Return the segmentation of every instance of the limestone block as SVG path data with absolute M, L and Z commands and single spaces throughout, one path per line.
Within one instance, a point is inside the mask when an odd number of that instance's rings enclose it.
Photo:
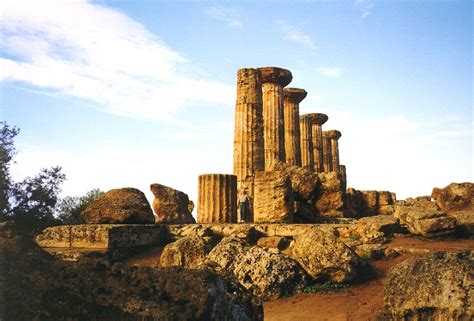
M 179 266 L 189 268 L 198 268 L 204 264 L 207 259 L 207 254 L 212 250 L 212 239 L 208 237 L 201 237 L 195 234 L 191 234 L 181 238 L 174 242 L 166 245 L 160 257 L 160 265 L 163 267 Z
M 148 223 L 153 224 L 155 220 L 153 213 L 144 193 L 134 188 L 121 188 L 119 189 L 113 189 L 98 197 L 88 205 L 86 209 L 80 214 L 82 220 L 88 224 L 146 224 Z
M 259 223 L 290 223 L 293 221 L 294 203 L 294 197 L 291 185 L 291 181 L 289 175 L 283 171 L 269 171 L 265 172 L 257 172 L 255 178 L 254 213 L 254 222 Z
M 343 187 L 343 183 L 340 179 L 336 172 L 330 172 L 328 173 L 318 173 L 320 184 L 314 202 L 314 206 L 318 215 L 323 216 L 344 216 L 345 200 L 345 195 Z
M 263 237 L 258 239 L 257 246 L 268 248 L 275 248 L 281 250 L 282 250 L 287 247 L 289 243 L 287 239 L 285 237 L 279 236 L 271 236 L 269 237 Z
M 60 226 L 50 227 L 43 230 L 41 234 L 37 235 L 35 239 L 37 244 L 41 247 L 48 247 L 67 248 L 71 247 L 71 231 L 72 225 L 67 225 L 65 226 Z
M 471 210 L 474 214 L 474 183 L 452 183 L 442 189 L 434 188 L 431 196 L 435 201 L 439 208 L 445 212 L 449 213 L 450 212 L 464 210 Z
M 150 188 L 155 198 L 153 202 L 153 209 L 156 215 L 155 219 L 155 223 L 179 224 L 196 223 L 189 209 L 194 207 L 189 200 L 188 195 L 180 191 L 160 184 L 155 183 L 150 185 Z
M 357 273 L 356 267 L 359 261 L 359 257 L 348 247 L 334 236 L 317 229 L 313 229 L 306 233 L 301 235 L 296 235 L 289 249 L 289 255 L 299 263 L 311 277 L 318 279 L 322 279 L 326 278 L 338 283 L 343 282 L 347 282 L 355 278 Z
M 474 316 L 474 309 L 472 279 L 472 272 L 474 268 L 474 251 L 448 251 L 430 253 L 420 258 L 416 257 L 404 261 L 390 270 L 384 292 L 384 303 L 391 320 L 472 320 Z

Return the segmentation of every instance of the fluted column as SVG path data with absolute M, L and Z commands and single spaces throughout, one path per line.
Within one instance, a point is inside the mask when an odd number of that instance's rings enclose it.
M 312 136 L 313 150 L 314 170 L 318 172 L 323 172 L 324 170 L 323 152 L 322 129 L 322 125 L 327 122 L 328 116 L 324 114 L 320 113 L 314 113 L 312 127 Z
M 341 136 L 341 132 L 340 132 L 336 130 L 330 130 L 328 132 L 331 142 L 331 170 L 334 171 L 339 172 L 339 162 L 339 154 L 338 141 Z
M 300 125 L 301 159 L 301 166 L 312 170 L 314 167 L 313 149 L 312 134 L 312 114 L 307 114 L 300 116 Z
M 332 164 L 331 145 L 331 141 L 330 134 L 327 130 L 322 132 L 323 142 L 323 166 L 324 172 L 328 172 L 332 171 Z
M 303 89 L 295 88 L 284 88 L 284 121 L 285 147 L 286 163 L 290 165 L 301 166 L 301 158 L 300 135 L 299 106 L 299 103 L 307 96 L 307 92 Z
M 265 170 L 271 169 L 276 163 L 285 161 L 284 123 L 283 94 L 283 88 L 291 82 L 292 78 L 291 72 L 285 69 L 274 67 L 264 67 L 258 69 L 260 73 L 262 85 L 262 93 L 264 146 Z
M 262 103 L 262 93 L 260 77 L 260 73 L 257 69 L 251 68 L 238 69 L 237 76 L 237 95 L 235 113 L 234 138 L 233 169 L 233 174 L 237 176 L 239 190 L 243 187 L 248 187 L 251 198 L 253 198 L 253 179 L 256 171 L 264 170 L 264 153 L 263 130 Z
M 221 174 L 205 174 L 199 176 L 198 187 L 198 199 L 197 222 L 200 223 L 237 223 L 237 178 L 235 175 Z
M 347 183 L 346 166 L 344 165 L 339 165 L 339 171 L 344 190 L 347 188 Z

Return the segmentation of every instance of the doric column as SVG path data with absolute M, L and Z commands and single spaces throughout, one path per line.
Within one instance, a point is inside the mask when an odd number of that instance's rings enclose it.
M 205 174 L 199 176 L 198 189 L 198 206 L 197 219 L 198 223 L 237 223 L 237 178 L 235 175 L 221 174 Z
M 248 187 L 251 198 L 253 198 L 253 179 L 256 171 L 264 170 L 264 153 L 263 130 L 262 103 L 262 94 L 260 76 L 260 72 L 256 69 L 250 68 L 238 69 L 237 76 L 237 95 L 235 113 L 234 140 L 233 167 L 233 174 L 237 176 L 239 190 L 243 187 Z
M 339 165 L 339 171 L 344 190 L 347 188 L 347 181 L 346 170 L 346 166 L 344 165 Z
M 331 145 L 331 141 L 330 134 L 327 130 L 322 132 L 323 144 L 323 166 L 324 172 L 328 172 L 332 171 L 332 164 Z
M 285 69 L 274 67 L 264 67 L 258 69 L 260 73 L 262 86 L 263 125 L 264 141 L 264 146 L 265 170 L 271 169 L 276 162 L 285 162 L 284 124 L 283 93 L 283 88 L 290 83 L 292 79 L 292 75 L 290 71 Z
M 329 132 L 328 130 L 329 137 L 331 141 L 331 170 L 334 171 L 339 172 L 339 155 L 338 140 L 341 136 L 341 132 L 340 132 L 336 130 L 330 130 Z
M 307 92 L 303 89 L 295 88 L 284 88 L 284 120 L 285 148 L 286 162 L 290 165 L 301 166 L 301 158 L 300 135 L 299 106 L 299 103 L 307 96 Z
M 322 129 L 322 125 L 327 122 L 328 116 L 324 114 L 320 113 L 315 113 L 313 117 L 312 130 L 313 155 L 314 165 L 314 170 L 318 172 L 324 172 L 323 152 Z
M 305 114 L 300 117 L 300 129 L 301 163 L 301 167 L 313 170 L 314 166 L 313 148 L 312 135 L 312 114 Z

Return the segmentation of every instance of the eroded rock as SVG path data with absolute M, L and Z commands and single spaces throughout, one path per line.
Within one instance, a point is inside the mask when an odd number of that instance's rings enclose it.
M 153 224 L 155 220 L 150 206 L 143 192 L 134 188 L 122 188 L 118 189 L 113 189 L 101 195 L 91 202 L 84 211 L 80 214 L 81 218 L 85 223 L 90 224 Z
M 241 285 L 248 289 L 255 295 L 265 300 L 273 299 L 292 294 L 302 289 L 305 283 L 305 273 L 297 263 L 275 249 L 267 249 L 256 246 L 249 246 L 244 240 L 233 237 L 226 237 L 210 252 L 208 258 L 212 261 L 216 262 L 223 270 L 230 271 L 237 279 Z
M 199 268 L 207 261 L 207 255 L 211 250 L 213 245 L 213 239 L 210 237 L 201 237 L 195 234 L 190 234 L 183 237 L 172 243 L 166 245 L 162 253 L 160 260 L 160 265 L 163 267 L 178 266 L 189 268 Z
M 473 201 L 474 197 L 474 183 L 452 183 L 442 189 L 434 188 L 431 196 L 442 211 L 449 212 L 464 210 L 469 210 L 474 211 L 474 205 Z
M 454 251 L 452 252 L 439 252 L 431 253 L 421 258 L 408 259 L 391 269 L 385 289 L 384 302 L 387 310 L 394 320 L 472 320 L 474 316 L 474 288 L 472 284 L 472 272 L 474 268 L 474 251 Z
M 270 171 L 261 171 L 256 173 L 255 178 L 254 205 L 254 223 L 293 223 L 294 203 L 294 195 L 292 189 L 292 184 L 289 176 L 285 171 L 275 170 Z
M 316 279 L 328 279 L 339 283 L 351 281 L 356 277 L 359 258 L 354 252 L 335 236 L 315 228 L 303 234 L 294 236 L 294 242 L 289 246 L 288 254 L 300 264 L 310 276 Z
M 156 215 L 155 219 L 155 223 L 179 224 L 195 223 L 195 221 L 191 214 L 192 209 L 194 208 L 194 204 L 189 199 L 187 194 L 172 188 L 156 183 L 149 186 L 155 198 L 152 205 Z
M 344 185 L 340 178 L 336 172 L 328 172 L 326 173 L 319 173 L 320 184 L 316 195 L 314 199 L 314 206 L 318 215 L 325 216 L 344 216 L 344 210 L 345 194 Z
M 205 320 L 263 320 L 263 311 L 261 303 L 253 298 L 249 292 L 225 281 L 219 275 L 207 270 L 194 270 L 178 268 L 170 268 L 130 267 L 100 259 L 84 259 L 74 263 L 65 262 L 53 259 L 32 244 L 18 243 L 16 238 L 6 239 L 0 236 L 0 249 L 2 265 L 2 278 L 0 278 L 0 288 L 8 294 L 0 296 L 0 319 L 5 320 L 53 320 L 57 321 L 76 320 L 89 320 L 93 321 L 106 320 L 162 320 L 166 321 Z

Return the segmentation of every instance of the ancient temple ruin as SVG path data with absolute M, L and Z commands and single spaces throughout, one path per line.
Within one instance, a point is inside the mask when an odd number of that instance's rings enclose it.
M 346 169 L 344 165 L 340 165 L 338 141 L 341 136 L 340 131 L 335 130 L 323 131 L 323 125 L 328 121 L 328 116 L 321 113 L 312 113 L 300 115 L 299 106 L 308 94 L 306 90 L 299 88 L 287 88 L 293 78 L 292 73 L 286 69 L 275 67 L 264 67 L 260 68 L 245 68 L 237 70 L 237 94 L 235 111 L 233 157 L 233 171 L 237 188 L 231 184 L 220 184 L 221 180 L 217 179 L 214 183 L 203 183 L 204 178 L 220 177 L 224 174 L 213 174 L 203 175 L 199 177 L 198 223 L 235 223 L 239 220 L 236 212 L 238 205 L 238 198 L 242 190 L 246 190 L 252 201 L 258 203 L 263 196 L 255 197 L 257 172 L 272 172 L 282 168 L 281 164 L 302 168 L 317 173 L 335 172 L 344 192 L 346 187 Z M 274 220 L 257 210 L 258 221 Z M 285 181 L 286 177 L 279 177 L 276 181 Z M 260 209 L 259 204 L 253 204 L 252 208 Z M 258 191 L 267 190 L 266 187 L 261 187 Z M 280 200 L 283 205 L 289 200 Z M 258 181 L 265 182 L 265 178 Z M 283 215 L 287 223 L 287 216 Z

